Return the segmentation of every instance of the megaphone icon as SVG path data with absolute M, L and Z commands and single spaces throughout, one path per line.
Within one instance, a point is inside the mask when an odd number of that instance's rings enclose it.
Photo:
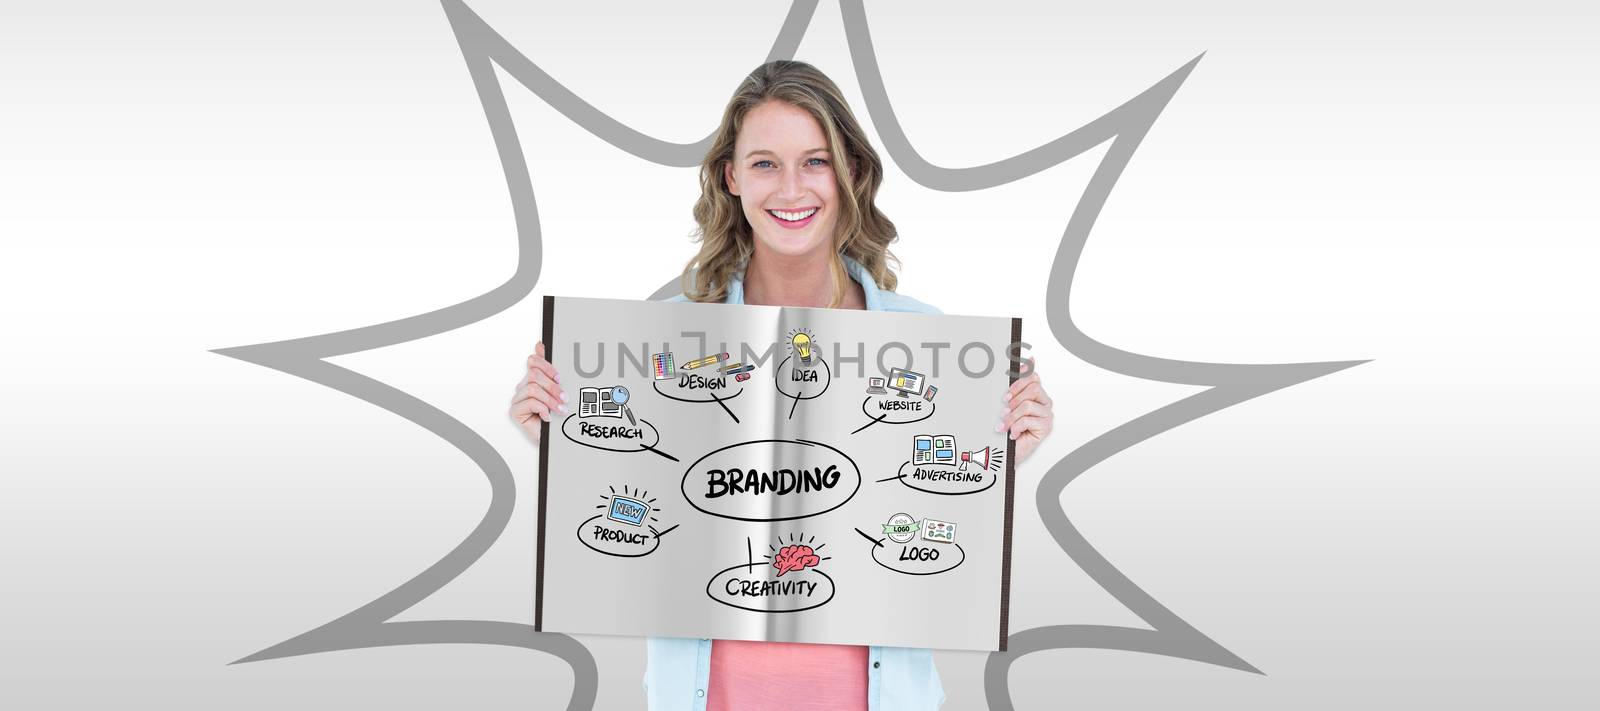
M 985 447 L 978 450 L 960 453 L 960 464 L 957 471 L 966 471 L 969 463 L 977 465 L 980 470 L 991 470 L 998 471 L 1003 459 L 1004 451 L 993 447 Z

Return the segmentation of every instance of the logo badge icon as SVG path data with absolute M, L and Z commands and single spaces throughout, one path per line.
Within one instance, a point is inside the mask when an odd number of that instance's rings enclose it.
M 883 533 L 891 540 L 898 543 L 907 543 L 914 539 L 920 528 L 919 522 L 911 515 L 906 513 L 897 513 L 890 517 L 883 527 Z

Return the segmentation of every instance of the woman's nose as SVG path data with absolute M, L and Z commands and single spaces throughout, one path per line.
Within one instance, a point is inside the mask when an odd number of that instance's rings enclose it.
M 791 167 L 782 171 L 779 187 L 779 198 L 785 200 L 796 200 L 803 196 L 804 191 L 801 185 L 801 180 L 797 169 Z

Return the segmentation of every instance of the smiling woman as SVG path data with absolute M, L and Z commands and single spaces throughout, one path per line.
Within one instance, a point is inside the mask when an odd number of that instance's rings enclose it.
M 879 288 L 891 292 L 896 286 L 888 245 L 896 239 L 895 225 L 873 204 L 883 176 L 882 164 L 836 85 L 812 65 L 793 61 L 768 63 L 751 74 L 732 97 L 700 171 L 702 193 L 693 210 L 699 228 L 700 250 L 683 271 L 683 292 L 691 301 L 724 302 L 732 275 L 742 267 L 754 275 L 810 273 L 820 265 L 832 278 L 825 283 L 809 283 L 802 294 L 779 285 L 799 285 L 795 279 L 745 278 L 745 302 L 865 309 L 863 290 L 848 276 L 845 258 L 858 262 Z
M 684 268 L 681 293 L 670 301 L 859 309 L 893 312 L 940 313 L 936 308 L 894 291 L 897 281 L 888 247 L 897 237 L 896 228 L 874 204 L 883 176 L 882 163 L 833 80 L 805 62 L 778 60 L 761 65 L 744 78 L 730 100 L 699 171 L 701 194 L 694 207 L 700 249 Z M 794 711 L 932 711 L 945 697 L 930 649 L 702 639 L 649 638 L 646 694 L 651 711 L 712 711 L 780 707 Z M 808 501 L 838 508 L 846 498 L 832 468 L 761 471 L 734 468 L 732 462 L 720 466 L 690 503 L 737 500 L 746 495 L 810 488 Z M 1018 379 L 1007 394 L 996 431 L 1010 430 L 1019 463 L 1049 431 L 1054 414 L 1031 362 L 1028 375 Z M 510 414 L 537 442 L 541 422 L 566 410 L 558 374 L 537 345 Z M 731 519 L 740 515 L 710 507 L 700 511 Z M 789 377 L 808 380 L 818 375 L 811 371 Z M 832 491 L 836 499 L 818 499 Z
M 832 152 L 826 147 L 804 148 L 807 143 L 820 144 L 823 138 L 818 123 L 804 110 L 778 100 L 769 100 L 748 113 L 734 150 L 736 159 L 724 163 L 724 179 L 729 193 L 740 198 L 741 209 L 761 245 L 787 256 L 806 254 L 831 241 L 836 214 L 836 179 L 831 159 Z
M 702 193 L 694 208 L 701 249 L 684 269 L 682 299 L 704 302 L 935 312 L 931 307 L 893 292 L 897 281 L 887 246 L 896 239 L 896 228 L 873 203 L 883 177 L 882 164 L 835 83 L 809 63 L 776 60 L 758 67 L 737 88 L 699 171 Z M 646 680 L 650 708 L 655 711 L 704 708 L 713 711 L 780 706 L 799 711 L 907 711 L 936 709 L 945 696 L 929 650 L 841 645 L 651 638 Z M 746 472 L 741 482 L 731 471 L 726 482 L 711 480 L 712 494 L 720 482 L 729 492 L 767 489 L 767 473 Z

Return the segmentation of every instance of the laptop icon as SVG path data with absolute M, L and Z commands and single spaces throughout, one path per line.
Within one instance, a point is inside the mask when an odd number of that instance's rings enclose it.
M 888 394 L 885 387 L 886 379 L 881 377 L 869 377 L 868 382 L 868 386 L 866 392 L 869 394 Z

